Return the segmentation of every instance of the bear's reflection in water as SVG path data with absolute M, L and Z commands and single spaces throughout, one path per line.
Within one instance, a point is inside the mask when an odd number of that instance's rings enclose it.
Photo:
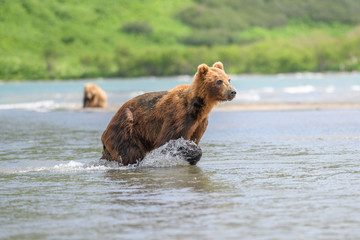
M 112 183 L 116 183 L 115 187 L 111 193 L 115 195 L 124 196 L 123 200 L 132 202 L 134 197 L 145 197 L 159 193 L 164 193 L 167 191 L 172 191 L 177 190 L 189 192 L 211 192 L 216 189 L 218 184 L 212 183 L 209 177 L 197 166 L 187 165 L 188 166 L 164 167 L 157 168 L 147 167 L 138 167 L 133 169 L 121 170 L 110 170 L 106 172 L 105 178 L 109 179 Z M 129 197 L 130 194 L 133 197 Z
M 183 166 L 156 168 L 137 168 L 125 170 L 110 170 L 106 172 L 105 179 L 106 186 L 108 193 L 108 203 L 110 203 L 111 215 L 120 224 L 116 226 L 121 231 L 125 231 L 129 229 L 143 231 L 146 229 L 156 229 L 160 231 L 171 228 L 173 224 L 177 225 L 186 223 L 192 225 L 190 222 L 195 221 L 194 214 L 205 213 L 213 203 L 214 196 L 218 195 L 218 191 L 214 189 L 219 184 L 214 184 L 206 174 L 198 167 L 190 164 Z
M 144 159 L 138 164 L 130 166 L 124 166 L 119 168 L 106 171 L 105 176 L 107 187 L 111 201 L 114 205 L 114 211 L 126 218 L 132 218 L 141 216 L 146 217 L 152 214 L 160 214 L 163 219 L 168 219 L 169 214 L 171 214 L 175 211 L 180 211 L 178 207 L 192 207 L 207 208 L 214 198 L 225 194 L 227 188 L 223 183 L 211 180 L 217 172 L 211 171 L 204 171 L 199 167 L 194 165 L 190 165 L 186 156 L 189 156 L 188 152 L 198 152 L 198 148 L 192 148 L 198 144 L 182 139 L 171 141 L 146 155 Z M 185 217 L 192 212 L 188 209 L 183 212 L 179 213 Z M 184 150 L 186 153 L 184 157 Z

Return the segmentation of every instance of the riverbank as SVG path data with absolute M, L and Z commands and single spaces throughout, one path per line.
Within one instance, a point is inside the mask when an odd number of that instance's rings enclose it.
M 215 107 L 214 111 L 277 111 L 279 110 L 283 111 L 290 110 L 314 110 L 337 109 L 360 109 L 360 102 L 345 102 L 343 103 L 238 103 L 232 104 L 234 103 L 219 104 Z
M 360 102 L 354 102 L 332 103 L 319 103 L 313 102 L 315 103 L 221 103 L 215 106 L 213 111 L 222 112 L 229 111 L 233 112 L 238 111 L 282 111 L 305 110 L 339 110 L 343 109 L 345 110 L 356 109 L 360 109 Z M 122 106 L 116 104 L 115 105 L 111 105 L 105 108 L 93 108 L 79 109 L 79 106 L 73 108 L 72 110 L 76 110 L 88 112 L 115 112 Z
M 198 65 L 202 63 L 212 64 L 217 61 L 223 61 L 227 73 L 235 74 L 250 73 L 272 74 L 277 73 L 340 71 L 360 71 L 359 35 L 360 29 L 358 15 L 360 4 L 354 0 L 333 1 L 323 5 L 314 0 L 294 5 L 291 0 L 281 1 L 282 8 L 278 7 L 276 1 L 240 1 L 230 0 L 225 4 L 214 4 L 212 0 L 196 1 L 148 1 L 120 1 L 104 3 L 97 0 L 92 0 L 84 2 L 38 1 L 2 1 L 0 12 L 0 80 L 37 80 L 127 77 L 193 75 Z
M 360 109 L 360 94 L 359 73 L 345 74 L 314 74 L 279 75 L 232 75 L 232 85 L 238 92 L 237 96 L 233 101 L 220 103 L 215 107 L 214 111 L 271 111 L 304 110 L 343 109 Z M 16 82 L 3 82 L 0 88 L 0 110 L 22 109 L 45 112 L 54 111 L 101 111 L 114 113 L 125 102 L 143 93 L 167 90 L 182 84 L 190 83 L 193 78 L 189 76 L 166 78 L 148 78 L 93 80 L 66 81 Z M 88 81 L 97 84 L 108 94 L 108 107 L 104 109 L 82 110 L 83 88 Z

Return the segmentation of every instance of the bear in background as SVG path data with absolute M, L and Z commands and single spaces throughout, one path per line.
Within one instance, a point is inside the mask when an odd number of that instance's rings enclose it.
M 106 107 L 107 101 L 107 97 L 105 92 L 98 86 L 94 84 L 89 83 L 84 86 L 84 87 L 83 108 L 90 107 L 97 107 L 102 108 Z
M 154 149 L 158 148 L 168 142 L 169 140 L 182 138 L 193 141 L 198 144 L 204 133 L 207 127 L 209 114 L 215 105 L 219 102 L 232 100 L 236 95 L 236 91 L 230 84 L 230 80 L 221 62 L 216 62 L 212 67 L 202 64 L 198 66 L 197 71 L 190 85 L 180 85 L 168 91 L 146 93 L 130 100 L 123 105 L 114 116 L 108 125 L 101 138 L 103 145 L 103 154 L 102 159 L 106 159 L 112 161 L 116 161 L 125 165 L 134 164 L 142 160 L 147 153 Z M 200 159 L 202 153 L 200 148 L 200 150 L 192 149 L 183 149 L 185 159 L 191 164 L 196 164 Z M 187 155 L 188 151 L 192 154 Z

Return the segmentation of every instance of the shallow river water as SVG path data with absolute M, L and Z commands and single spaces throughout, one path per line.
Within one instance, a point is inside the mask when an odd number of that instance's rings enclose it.
M 11 109 L 3 102 L 3 108 L 0 112 L 0 239 L 314 239 L 360 239 L 360 110 L 278 111 L 215 111 L 211 113 L 208 128 L 200 144 L 203 151 L 202 160 L 195 166 L 191 166 L 182 160 L 160 155 L 155 151 L 145 159 L 143 165 L 128 167 L 98 160 L 102 149 L 100 137 L 114 113 L 113 111 L 89 111 L 65 109 L 35 110 L 15 106 Z
M 197 166 L 191 166 L 176 159 L 167 158 L 162 165 L 139 167 L 123 167 L 99 161 L 101 146 L 99 137 L 113 113 L 73 111 L 58 111 L 42 113 L 32 111 L 10 110 L 0 119 L 2 138 L 0 148 L 0 220 L 0 238 L 28 239 L 275 239 L 358 239 L 360 235 L 360 148 L 360 111 L 355 110 L 242 112 L 212 112 L 209 127 L 202 140 L 203 157 Z

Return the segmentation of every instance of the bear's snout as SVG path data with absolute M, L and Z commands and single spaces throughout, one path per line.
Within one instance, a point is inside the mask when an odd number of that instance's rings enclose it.
M 237 93 L 235 89 L 230 89 L 228 92 L 228 99 L 229 101 L 235 98 L 236 94 Z

